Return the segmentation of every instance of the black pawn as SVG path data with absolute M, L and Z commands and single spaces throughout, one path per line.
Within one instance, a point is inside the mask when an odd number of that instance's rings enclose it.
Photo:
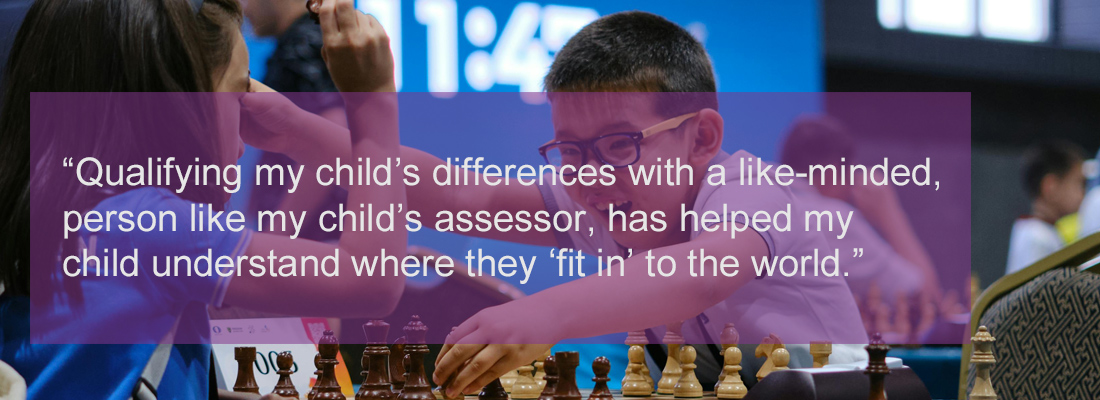
M 613 400 L 614 396 L 609 388 L 607 382 L 611 380 L 608 376 L 611 368 L 609 360 L 605 357 L 601 356 L 595 359 L 592 364 L 592 369 L 594 376 L 592 379 L 595 384 L 588 400 Z
M 508 400 L 508 395 L 499 379 L 499 378 L 494 380 L 484 387 L 478 396 L 478 400 Z
M 554 400 L 554 393 L 555 393 L 558 380 L 557 370 L 555 357 L 552 355 L 545 358 L 543 368 L 545 375 L 543 379 L 546 381 L 544 388 L 537 400 Z
M 307 394 L 307 400 L 313 400 L 317 392 L 318 384 L 320 380 L 322 374 L 321 357 L 320 353 L 315 355 L 314 364 L 316 369 L 314 373 L 314 383 L 310 390 Z
M 285 351 L 278 354 L 276 360 L 276 364 L 278 368 L 277 374 L 279 375 L 279 379 L 272 393 L 276 395 L 285 397 L 298 398 L 299 394 L 294 386 L 290 376 L 292 373 L 291 369 L 294 363 L 292 355 L 289 351 Z

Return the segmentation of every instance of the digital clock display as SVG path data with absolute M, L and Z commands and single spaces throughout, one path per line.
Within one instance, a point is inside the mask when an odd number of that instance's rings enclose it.
M 430 92 L 439 97 L 452 97 L 457 92 L 495 91 L 514 92 L 541 92 L 543 78 L 556 52 L 582 27 L 602 15 L 625 10 L 643 10 L 661 15 L 683 26 L 705 45 L 712 59 L 721 91 L 818 91 L 821 87 L 820 28 L 816 2 L 812 0 L 794 0 L 779 2 L 738 1 L 706 1 L 674 2 L 650 0 L 615 0 L 593 1 L 561 0 L 538 2 L 505 0 L 358 0 L 357 8 L 374 16 L 381 22 L 390 36 L 397 69 L 396 78 L 399 90 L 409 92 Z M 263 64 L 274 43 L 274 39 L 256 38 L 245 28 L 253 62 L 251 66 L 254 76 L 263 77 Z M 521 95 L 524 101 L 538 103 L 542 97 Z

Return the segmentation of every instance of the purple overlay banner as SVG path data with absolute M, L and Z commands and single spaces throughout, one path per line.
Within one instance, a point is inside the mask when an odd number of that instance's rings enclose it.
M 622 343 L 627 331 L 652 343 L 809 343 L 864 344 L 877 332 L 892 343 L 957 344 L 965 342 L 970 298 L 970 95 L 957 93 L 552 93 L 533 106 L 514 93 L 402 94 L 273 93 L 34 93 L 31 97 L 31 334 L 33 344 L 209 343 L 243 318 L 300 318 L 305 329 L 319 318 L 343 318 L 341 343 L 365 343 L 360 326 L 372 318 L 389 321 L 391 343 L 414 313 L 428 326 L 427 343 Z M 315 340 L 300 331 L 265 333 L 260 341 L 276 344 Z M 346 115 L 330 119 L 301 110 L 346 110 Z M 376 151 L 399 137 L 402 148 L 384 153 Z

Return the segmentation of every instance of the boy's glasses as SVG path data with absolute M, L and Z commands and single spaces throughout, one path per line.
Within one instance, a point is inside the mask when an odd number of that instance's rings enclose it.
M 548 164 L 558 167 L 569 165 L 574 166 L 574 171 L 563 175 L 575 175 L 583 165 L 587 164 L 589 151 L 593 153 L 598 161 L 602 164 L 620 168 L 632 165 L 640 159 L 640 144 L 641 140 L 652 135 L 680 127 L 685 121 L 697 115 L 697 111 L 675 117 L 664 121 L 639 132 L 631 132 L 613 133 L 582 141 L 550 141 L 539 148 L 540 153 Z

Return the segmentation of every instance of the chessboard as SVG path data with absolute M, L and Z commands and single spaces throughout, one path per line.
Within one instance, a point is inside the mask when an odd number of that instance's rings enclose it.
M 794 399 L 826 400 L 837 399 L 862 399 L 925 400 L 932 398 L 919 377 L 896 358 L 887 360 L 888 347 L 877 334 L 866 347 L 869 359 L 866 363 L 827 365 L 831 344 L 820 342 L 811 345 L 815 368 L 788 369 L 789 354 L 782 344 L 771 340 L 763 344 L 768 360 L 756 373 L 758 380 L 750 389 L 741 380 L 741 354 L 736 344 L 723 345 L 724 368 L 716 386 L 703 388 L 695 373 L 696 354 L 693 346 L 685 346 L 674 336 L 664 340 L 668 346 L 669 359 L 656 382 L 649 372 L 642 351 L 644 334 L 630 333 L 627 340 L 629 365 L 615 367 L 627 369 L 621 390 L 609 390 L 609 372 L 613 367 L 605 356 L 582 363 L 578 352 L 564 351 L 546 355 L 494 380 L 476 395 L 448 399 L 438 386 L 434 386 L 425 372 L 427 349 L 424 334 L 426 327 L 416 316 L 402 329 L 405 334 L 396 344 L 387 343 L 388 323 L 374 319 L 363 326 L 367 345 L 363 352 L 361 382 L 343 389 L 334 374 L 339 346 L 332 331 L 326 331 L 317 344 L 318 354 L 314 357 L 315 377 L 309 388 L 295 388 L 290 378 L 293 361 L 290 353 L 281 353 L 276 363 L 280 379 L 273 389 L 262 392 L 298 399 L 417 400 L 601 400 L 745 399 L 749 400 Z M 220 398 L 258 398 L 261 393 L 251 372 L 255 354 L 255 347 L 238 347 L 236 353 L 239 368 L 233 391 Z M 583 391 L 577 387 L 576 371 L 590 366 L 595 387 Z M 721 336 L 732 339 L 736 335 L 728 331 Z M 985 343 L 983 338 L 975 337 L 976 343 Z

